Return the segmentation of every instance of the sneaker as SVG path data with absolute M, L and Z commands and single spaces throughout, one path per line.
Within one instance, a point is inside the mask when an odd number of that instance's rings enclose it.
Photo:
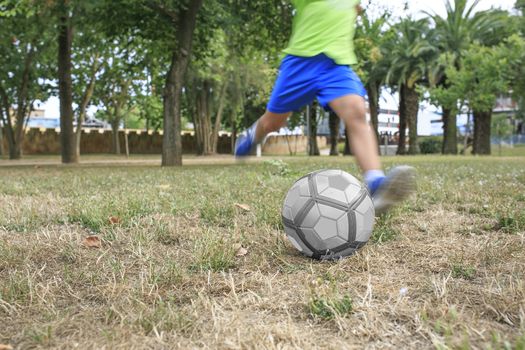
M 376 215 L 381 215 L 387 212 L 390 208 L 406 199 L 411 193 L 415 191 L 416 180 L 415 177 L 416 173 L 414 168 L 409 166 L 399 166 L 394 168 L 384 177 L 379 178 L 370 184 L 369 187 L 374 205 L 375 209 Z
M 255 133 L 257 122 L 256 122 L 242 134 L 237 138 L 235 146 L 235 151 L 234 155 L 237 157 L 241 157 L 248 156 L 253 153 L 257 145 L 255 142 Z

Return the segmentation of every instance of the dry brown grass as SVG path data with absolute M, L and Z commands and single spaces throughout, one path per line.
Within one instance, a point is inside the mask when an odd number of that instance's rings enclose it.
M 525 257 L 524 202 L 519 195 L 525 191 L 525 160 L 514 157 L 499 161 L 469 158 L 459 161 L 442 158 L 418 158 L 411 160 L 420 172 L 419 196 L 378 223 L 374 240 L 354 256 L 336 263 L 320 263 L 300 256 L 285 239 L 279 223 L 279 206 L 284 193 L 298 175 L 317 168 L 342 167 L 355 173 L 355 169 L 344 160 L 292 161 L 287 165 L 273 163 L 225 167 L 189 167 L 179 171 L 133 167 L 89 170 L 84 168 L 0 170 L 0 344 L 11 344 L 14 348 L 145 349 L 199 348 L 247 349 L 476 348 L 525 348 Z M 81 243 L 89 234 L 102 238 L 102 248 L 87 248 Z M 352 300 L 339 312 L 336 305 L 347 296 Z M 235 256 L 240 245 L 248 250 L 247 255 Z M 241 210 L 235 203 L 247 203 L 252 211 Z M 320 301 L 321 310 L 312 308 L 312 301 Z

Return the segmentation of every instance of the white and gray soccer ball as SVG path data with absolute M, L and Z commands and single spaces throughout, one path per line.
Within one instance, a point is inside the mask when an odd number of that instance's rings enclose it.
M 316 259 L 329 260 L 338 259 L 352 254 L 369 240 L 373 230 L 375 214 L 373 202 L 365 186 L 358 181 L 355 177 L 341 170 L 323 170 L 306 175 L 297 181 L 288 192 L 283 204 L 282 215 L 284 227 L 289 240 L 299 251 L 308 256 Z

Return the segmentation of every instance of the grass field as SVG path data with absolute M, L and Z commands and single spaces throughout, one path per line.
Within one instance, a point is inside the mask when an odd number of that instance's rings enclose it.
M 143 349 L 198 348 L 247 349 L 329 348 L 333 349 L 374 348 L 525 349 L 525 157 L 422 157 L 385 159 L 386 167 L 405 162 L 418 168 L 418 193 L 405 204 L 377 222 L 372 240 L 358 254 L 339 262 L 318 262 L 300 256 L 286 240 L 281 226 L 280 207 L 285 193 L 297 178 L 319 168 L 340 168 L 357 175 L 357 168 L 349 158 L 334 158 L 267 160 L 257 164 L 193 165 L 180 169 L 162 169 L 154 166 L 70 167 L 0 167 L 0 344 L 9 344 L 15 348 Z

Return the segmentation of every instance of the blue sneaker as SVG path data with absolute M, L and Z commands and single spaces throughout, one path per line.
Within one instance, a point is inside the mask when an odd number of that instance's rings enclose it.
M 415 191 L 416 181 L 416 173 L 414 168 L 409 166 L 399 166 L 394 168 L 388 173 L 386 177 L 380 177 L 368 184 L 369 190 L 374 204 L 376 215 L 381 215 L 387 212 L 390 208 L 406 199 L 411 193 Z
M 245 133 L 242 134 L 237 138 L 235 146 L 235 151 L 234 155 L 237 157 L 241 157 L 248 156 L 253 153 L 256 146 L 255 139 L 255 133 L 257 122 L 255 122 L 251 127 L 247 129 Z

